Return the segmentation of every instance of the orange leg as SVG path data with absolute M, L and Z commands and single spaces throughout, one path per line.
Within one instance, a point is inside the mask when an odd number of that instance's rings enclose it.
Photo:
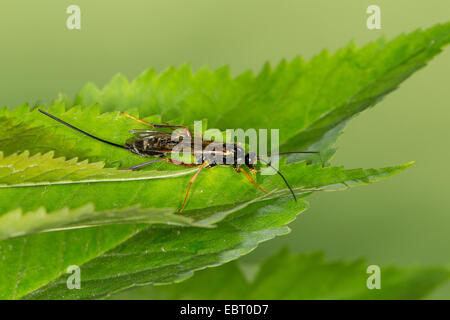
M 185 129 L 188 136 L 190 136 L 190 133 L 196 134 L 202 137 L 201 134 L 196 133 L 191 131 L 189 131 L 188 127 L 184 126 L 172 125 L 170 125 L 165 122 L 167 124 L 162 125 L 149 123 L 140 119 L 137 118 L 127 113 L 123 112 L 121 112 L 121 114 L 130 118 L 140 123 L 150 126 L 154 128 L 171 128 L 169 129 L 183 128 Z
M 121 112 L 121 114 L 134 120 L 138 122 L 152 127 L 155 128 L 155 125 L 144 121 L 137 118 L 125 112 Z
M 189 183 L 188 187 L 183 203 L 181 207 L 179 208 L 178 213 L 181 213 L 186 203 L 190 189 L 193 183 L 196 179 L 201 171 L 208 163 L 205 161 L 199 168 L 195 174 L 191 179 Z
M 255 186 L 260 190 L 267 194 L 269 192 L 263 189 L 252 180 L 250 176 L 243 168 L 238 168 L 240 169 L 235 171 L 238 172 L 243 172 L 251 183 Z

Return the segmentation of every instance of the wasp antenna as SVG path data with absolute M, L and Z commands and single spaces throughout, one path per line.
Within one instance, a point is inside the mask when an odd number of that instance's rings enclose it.
M 102 139 L 94 136 L 76 127 L 75 127 L 68 123 L 44 111 L 40 109 L 38 109 L 39 111 L 40 112 L 47 116 L 68 127 L 85 135 L 98 141 L 117 147 L 125 149 L 127 149 L 125 146 L 121 145 L 108 141 Z
M 296 203 L 297 201 L 297 199 L 295 194 L 293 190 L 286 179 L 279 170 L 278 170 L 274 167 L 268 162 L 264 160 L 259 157 L 258 158 L 258 159 L 266 164 L 276 171 L 281 177 L 284 181 L 286 185 L 290 191 L 295 201 Z

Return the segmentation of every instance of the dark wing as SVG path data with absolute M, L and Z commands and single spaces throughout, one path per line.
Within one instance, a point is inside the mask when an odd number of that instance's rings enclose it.
M 185 131 L 179 131 L 179 133 L 140 129 L 139 129 L 129 131 L 134 135 L 126 142 L 126 147 L 133 152 L 143 156 L 162 156 L 167 155 L 173 151 L 175 147 L 177 147 L 176 151 L 183 153 L 190 153 L 201 157 L 201 154 L 220 154 L 224 152 L 224 148 L 222 143 L 199 139 L 197 136 L 191 136 L 188 140 Z M 197 145 L 199 147 L 198 152 L 196 149 Z
M 166 155 L 171 152 L 174 147 L 183 141 L 183 135 L 175 133 L 161 131 L 140 129 L 130 130 L 130 132 L 134 135 L 128 139 L 125 146 L 133 152 L 142 156 L 161 156 Z

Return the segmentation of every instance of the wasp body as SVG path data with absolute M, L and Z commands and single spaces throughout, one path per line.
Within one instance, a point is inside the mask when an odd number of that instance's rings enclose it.
M 282 178 L 296 201 L 296 196 L 289 184 L 282 174 L 268 162 L 264 161 L 254 153 L 251 152 L 245 153 L 244 148 L 237 143 L 225 143 L 207 140 L 196 134 L 192 135 L 188 128 L 184 126 L 161 124 L 153 124 L 143 121 L 125 113 L 121 113 L 134 120 L 152 127 L 153 128 L 168 128 L 176 131 L 170 133 L 165 131 L 138 129 L 129 131 L 134 135 L 123 145 L 117 144 L 92 135 L 40 109 L 37 109 L 43 114 L 89 137 L 112 146 L 128 150 L 142 157 L 157 159 L 142 163 L 122 170 L 133 170 L 158 162 L 164 161 L 178 165 L 190 167 L 199 166 L 199 168 L 190 181 L 184 200 L 178 212 L 181 212 L 186 203 L 191 186 L 201 171 L 205 167 L 213 167 L 217 165 L 232 165 L 236 172 L 240 172 L 244 173 L 250 182 L 263 192 L 268 193 L 255 183 L 248 173 L 241 166 L 248 168 L 251 172 L 256 172 L 255 165 L 258 159 L 259 160 L 272 167 Z M 195 160 L 194 162 L 182 162 L 169 157 L 176 149 L 183 150 L 188 150 Z M 319 153 L 312 151 L 298 151 L 294 152 L 280 153 L 278 154 L 299 153 Z

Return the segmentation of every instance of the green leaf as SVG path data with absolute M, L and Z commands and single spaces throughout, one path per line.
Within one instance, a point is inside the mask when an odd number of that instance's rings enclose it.
M 366 284 L 369 277 L 373 272 L 367 273 L 367 269 L 370 264 L 362 259 L 350 262 L 338 261 L 325 261 L 322 253 L 302 254 L 291 254 L 286 250 L 282 250 L 260 264 L 251 268 L 240 265 L 236 262 L 229 263 L 218 268 L 206 270 L 199 272 L 193 277 L 182 283 L 165 286 L 148 286 L 113 295 L 112 299 L 266 299 L 270 300 L 309 299 L 418 299 L 425 298 L 432 290 L 450 279 L 450 270 L 445 268 L 431 267 L 399 268 L 388 266 L 380 266 L 380 282 L 381 288 L 369 290 Z M 250 279 L 248 273 L 253 271 L 254 267 L 258 269 L 257 273 Z
M 200 176 L 193 190 L 182 219 L 174 214 L 179 206 L 190 177 L 186 175 L 189 171 L 122 171 L 104 168 L 102 163 L 77 162 L 73 159 L 68 161 L 62 158 L 52 158 L 52 152 L 44 155 L 36 154 L 30 158 L 27 152 L 0 158 L 0 239 L 25 234 L 55 229 L 88 227 L 114 223 L 157 223 L 208 226 L 221 220 L 228 214 L 233 212 L 232 208 L 248 205 L 253 202 L 276 197 L 288 196 L 289 192 L 278 175 L 264 176 L 260 178 L 260 185 L 271 193 L 265 195 L 249 183 L 244 176 L 237 175 L 232 168 L 214 168 L 210 174 Z M 308 165 L 304 163 L 293 163 L 281 168 L 289 179 L 294 191 L 299 195 L 305 194 L 315 191 L 337 190 L 376 181 L 406 169 L 410 164 L 374 170 L 345 170 L 341 167 L 323 168 L 319 165 Z M 136 202 L 145 210 L 137 210 Z M 209 186 L 206 193 L 202 186 Z M 47 215 L 46 210 L 53 212 Z
M 84 265 L 94 264 L 93 270 L 104 274 L 103 261 L 105 255 L 120 266 L 118 273 L 126 275 L 123 280 L 105 287 L 94 284 L 96 290 L 90 289 L 73 292 L 78 297 L 100 297 L 126 286 L 140 274 L 141 264 L 161 269 L 163 274 L 158 277 L 144 277 L 146 282 L 175 281 L 184 277 L 194 270 L 210 265 L 216 265 L 236 258 L 254 248 L 259 242 L 287 232 L 284 225 L 292 220 L 294 216 L 305 208 L 305 202 L 301 201 L 297 207 L 291 199 L 284 200 L 286 207 L 293 206 L 290 211 L 283 207 L 274 206 L 270 207 L 264 198 L 254 198 L 259 191 L 229 168 L 214 168 L 213 176 L 205 175 L 200 177 L 199 185 L 206 184 L 215 187 L 206 192 L 194 190 L 190 206 L 181 216 L 159 211 L 165 218 L 158 221 L 155 206 L 165 207 L 178 204 L 183 192 L 181 188 L 177 197 L 172 197 L 177 186 L 186 184 L 189 177 L 179 176 L 168 179 L 141 180 L 133 181 L 115 181 L 116 176 L 109 182 L 107 173 L 101 182 L 53 184 L 49 182 L 48 173 L 43 181 L 50 185 L 20 186 L 2 188 L 0 195 L 1 205 L 0 228 L 4 237 L 59 228 L 80 227 L 111 223 L 108 217 L 115 216 L 114 223 L 146 222 L 138 219 L 149 219 L 161 224 L 186 224 L 207 226 L 212 223 L 220 223 L 214 230 L 198 232 L 198 226 L 187 233 L 192 240 L 184 239 L 183 243 L 191 245 L 196 249 L 188 255 L 183 251 L 166 260 L 152 254 L 146 255 L 139 254 L 139 247 L 143 245 L 146 251 L 152 245 L 155 251 L 167 247 L 177 248 L 180 243 L 178 237 L 169 236 L 187 230 L 182 228 L 168 232 L 167 228 L 161 228 L 142 226 L 138 227 L 128 226 L 97 227 L 86 230 L 72 230 L 49 233 L 1 241 L 0 250 L 5 259 L 0 262 L 5 278 L 0 283 L 3 298 L 16 298 L 37 290 L 33 297 L 43 295 L 57 297 L 59 293 L 51 290 L 59 280 L 46 284 L 50 280 L 63 275 L 69 265 L 75 264 L 83 267 L 83 275 L 87 275 Z M 408 165 L 375 170 L 344 170 L 340 168 L 329 168 L 303 163 L 293 163 L 283 168 L 298 195 L 308 195 L 313 188 L 320 190 L 345 188 L 355 185 L 375 181 L 405 169 Z M 25 153 L 2 158 L 4 167 L 16 170 L 25 170 L 29 166 L 36 172 L 42 173 L 49 169 L 60 168 L 73 170 L 72 166 L 92 169 L 88 172 L 98 177 L 102 175 L 102 170 L 110 171 L 116 169 L 103 169 L 97 164 L 79 163 L 58 158 L 54 159 L 49 154 L 30 157 Z M 289 195 L 278 176 L 266 176 L 261 185 L 272 191 L 266 199 Z M 257 231 L 245 232 L 251 225 L 250 213 L 256 210 L 274 210 L 267 220 L 255 218 Z M 220 221 L 230 215 L 242 215 L 244 223 L 231 233 L 229 223 L 222 227 Z M 136 261 L 127 255 L 124 260 L 113 251 L 125 245 L 136 251 Z M 119 209 L 134 204 L 137 198 L 147 214 L 142 217 L 139 210 Z M 220 185 L 214 186 L 214 181 L 227 181 L 235 187 L 226 193 Z M 41 207 L 50 208 L 52 214 L 46 214 Z M 177 260 L 176 273 L 171 265 Z M 221 193 L 221 201 L 212 201 Z M 44 266 L 45 273 L 35 273 Z M 167 248 L 161 253 L 168 258 Z M 33 211 L 22 215 L 20 210 Z M 34 184 L 40 181 L 34 175 Z M 90 206 L 78 208 L 87 202 Z M 70 200 L 60 195 L 70 195 Z M 211 243 L 221 243 L 215 248 Z M 153 175 L 154 171 L 142 171 Z M 10 277 L 12 273 L 18 278 Z M 219 239 L 225 240 L 222 244 Z
M 287 232 L 287 224 L 306 208 L 305 197 L 314 191 L 335 190 L 372 182 L 390 176 L 407 168 L 410 164 L 375 170 L 345 170 L 340 167 L 323 168 L 317 157 L 302 162 L 280 163 L 280 168 L 299 197 L 297 204 L 292 200 L 286 187 L 278 175 L 258 175 L 257 183 L 270 192 L 266 195 L 249 183 L 245 176 L 236 174 L 231 167 L 215 167 L 202 173 L 194 184 L 181 223 L 189 226 L 174 226 L 175 210 L 181 205 L 190 177 L 185 169 L 166 163 L 156 164 L 137 173 L 115 170 L 144 162 L 142 158 L 123 149 L 100 143 L 62 125 L 25 105 L 13 110 L 0 109 L 0 149 L 3 153 L 3 161 L 0 195 L 0 215 L 4 237 L 59 228 L 90 226 L 86 228 L 34 234 L 0 241 L 0 298 L 99 298 L 136 284 L 173 282 L 183 280 L 196 270 L 225 263 L 251 251 L 261 242 Z M 298 58 L 289 63 L 283 62 L 273 71 L 267 64 L 257 76 L 247 72 L 233 79 L 226 67 L 212 72 L 205 68 L 193 74 L 187 65 L 177 69 L 171 68 L 159 75 L 150 70 L 130 83 L 122 76 L 117 76 L 101 91 L 91 84 L 82 90 L 72 105 L 67 105 L 67 98 L 61 97 L 45 110 L 90 133 L 118 144 L 123 144 L 130 137 L 129 130 L 146 127 L 120 115 L 120 110 L 142 117 L 149 122 L 191 125 L 193 120 L 206 119 L 209 127 L 228 128 L 280 128 L 280 142 L 283 147 L 321 150 L 321 160 L 327 161 L 333 153 L 333 145 L 345 123 L 350 117 L 371 105 L 433 56 L 449 42 L 450 23 L 396 38 L 389 42 L 382 40 L 359 49 L 349 46 L 332 55 L 322 53 L 308 63 Z M 82 268 L 82 290 L 68 290 L 66 286 L 66 268 L 75 264 Z M 164 219 L 153 219 L 153 214 L 166 209 Z M 110 215 L 116 217 L 112 226 L 105 217 Z M 84 220 L 86 207 L 93 215 Z M 166 179 L 156 178 L 167 174 L 174 176 Z M 27 161 L 35 162 L 33 168 L 26 165 Z M 149 225 L 136 222 L 158 222 Z
M 0 241 L 0 252 L 4 258 L 0 263 L 0 269 L 5 271 L 0 275 L 0 298 L 18 298 L 27 295 L 27 298 L 99 298 L 138 283 L 163 283 L 179 281 L 191 275 L 193 271 L 210 266 L 215 266 L 237 258 L 255 248 L 258 243 L 289 232 L 286 225 L 294 219 L 296 215 L 306 209 L 307 205 L 303 198 L 312 191 L 301 191 L 298 204 L 289 197 L 280 199 L 280 195 L 269 194 L 267 200 L 258 199 L 229 206 L 217 206 L 185 211 L 183 216 L 192 218 L 198 224 L 216 223 L 216 228 L 178 227 L 157 224 L 149 226 L 117 225 L 44 233 Z M 377 180 L 405 169 L 408 165 L 377 170 L 343 170 L 339 168 L 321 168 L 317 166 L 306 166 L 302 163 L 294 163 L 285 168 L 293 170 L 300 167 L 325 171 L 323 175 L 306 171 L 304 176 L 314 181 L 323 188 L 327 187 L 323 182 L 328 181 L 332 189 L 345 188 Z M 20 189 L 29 189 L 25 198 L 34 198 L 39 196 L 48 201 L 47 207 L 58 202 L 60 194 L 78 194 L 80 199 L 92 201 L 99 198 L 106 197 L 125 182 L 105 182 L 103 183 L 87 184 L 82 188 L 76 188 L 79 184 L 55 185 L 43 190 L 39 187 L 5 188 L 4 191 L 15 191 L 5 196 L 12 200 L 23 196 L 23 191 L 15 192 Z M 66 284 L 66 268 L 71 265 L 80 265 L 83 275 L 83 288 L 79 290 L 68 290 Z M 170 179 L 154 179 L 152 183 L 166 183 L 183 177 Z M 147 202 L 154 205 L 158 203 L 154 199 Z M 128 189 L 124 186 L 119 192 Z M 98 203 L 99 207 L 107 203 Z M 147 191 L 147 187 L 139 190 Z M 67 203 L 64 199 L 60 203 Z M 102 188 L 96 189 L 101 184 Z M 3 205 L 7 202 L 2 200 Z

